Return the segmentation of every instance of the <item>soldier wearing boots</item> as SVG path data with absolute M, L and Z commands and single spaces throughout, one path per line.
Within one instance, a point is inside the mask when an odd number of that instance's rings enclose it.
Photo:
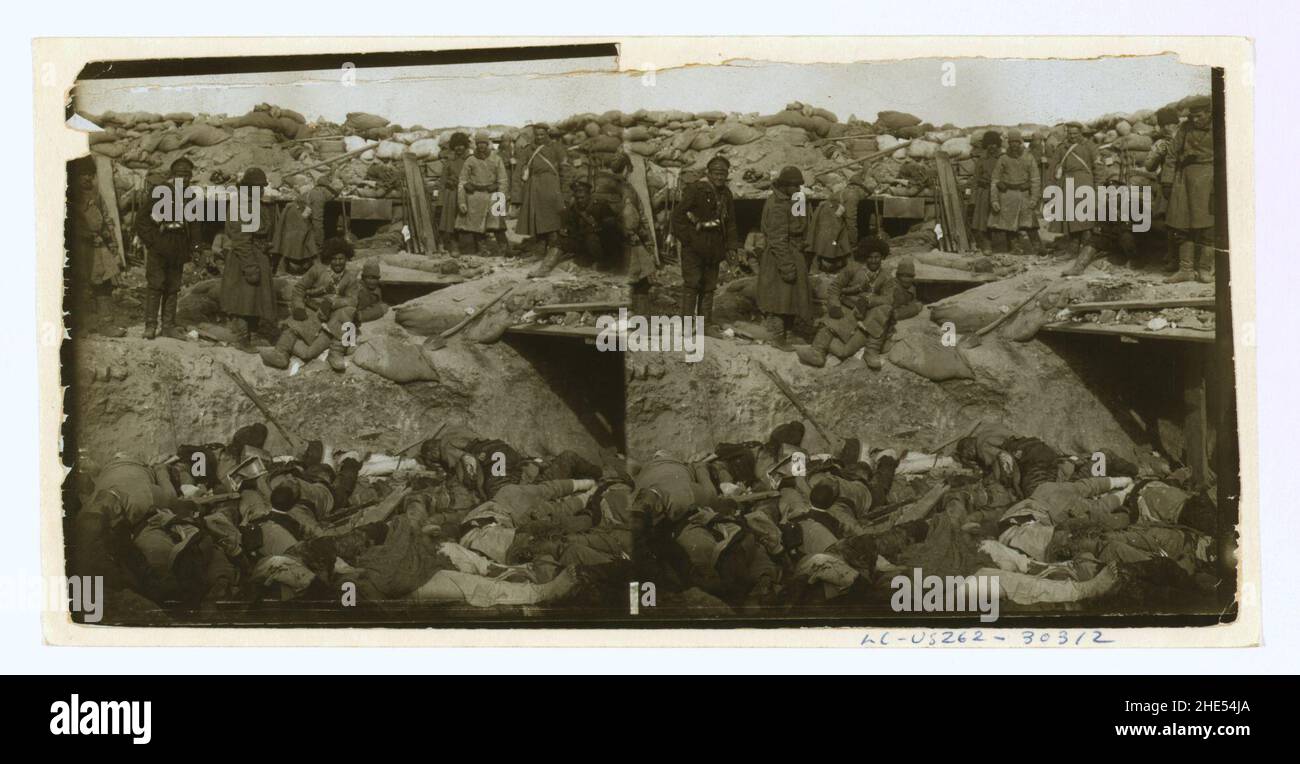
M 734 198 L 726 183 L 731 164 L 725 157 L 715 156 L 708 163 L 705 177 L 684 187 L 681 200 L 674 209 L 672 219 L 673 232 L 682 243 L 681 266 L 683 282 L 680 307 L 682 316 L 702 316 L 706 330 L 715 329 L 712 319 L 714 294 L 716 290 L 719 266 L 724 258 L 735 253 L 738 246 Z
M 1180 126 L 1174 138 L 1171 153 L 1176 169 L 1166 221 L 1168 227 L 1179 232 L 1178 272 L 1166 279 L 1166 283 L 1177 283 L 1195 280 L 1202 283 L 1213 283 L 1213 242 L 1215 221 L 1214 206 L 1214 141 L 1210 97 L 1202 96 L 1190 101 L 1188 120 Z
M 1083 188 L 1093 186 L 1095 182 L 1094 169 L 1096 162 L 1097 150 L 1094 144 L 1084 136 L 1082 123 L 1071 122 L 1066 125 L 1066 139 L 1053 154 L 1049 176 L 1044 182 L 1058 186 L 1063 194 L 1071 187 L 1075 195 L 1082 193 Z M 1079 256 L 1072 269 L 1080 273 L 1096 255 L 1091 242 L 1093 220 L 1055 220 L 1051 222 L 1051 232 L 1061 234 L 1068 254 Z M 1073 204 L 1075 196 L 1065 196 L 1067 204 Z
M 852 259 L 836 276 L 828 288 L 827 297 L 827 315 L 819 319 L 819 326 L 812 345 L 798 348 L 796 352 L 801 362 L 814 367 L 824 367 L 828 353 L 845 360 L 866 346 L 868 336 L 858 323 L 865 315 L 863 296 L 879 292 L 888 278 L 882 268 L 883 251 L 889 246 L 875 237 L 860 240 Z
M 96 168 L 92 159 L 85 157 L 74 162 L 76 178 L 72 196 L 73 222 L 73 236 L 70 247 L 73 276 L 72 282 L 75 306 L 70 319 L 80 333 L 93 326 L 96 333 L 111 337 L 124 337 L 126 331 L 109 320 L 111 296 L 120 272 L 114 225 L 96 189 Z
M 1153 174 L 1159 185 L 1160 195 L 1156 210 L 1157 214 L 1167 216 L 1174 180 L 1177 172 L 1176 161 L 1172 154 L 1173 143 L 1180 121 L 1177 110 L 1171 107 L 1163 107 L 1157 111 L 1156 119 L 1159 132 L 1146 161 L 1144 167 L 1149 174 Z M 1166 249 L 1165 270 L 1173 271 L 1177 270 L 1179 239 L 1173 229 L 1166 227 Z
M 765 239 L 765 246 L 760 256 L 756 292 L 758 309 L 765 314 L 765 322 L 773 337 L 773 346 L 784 351 L 790 350 L 788 339 L 796 319 L 812 319 L 812 301 L 806 257 L 811 248 L 806 200 L 801 191 L 804 179 L 800 170 L 792 165 L 782 169 L 773 183 L 773 191 L 765 202 L 760 219 L 760 227 Z
M 880 356 L 893 333 L 896 321 L 918 315 L 922 307 L 917 297 L 915 283 L 915 262 L 909 257 L 904 257 L 897 264 L 894 276 L 886 281 L 876 290 L 864 297 L 864 318 L 859 321 L 859 325 L 866 334 L 864 359 L 870 369 L 879 370 L 883 366 Z
M 135 219 L 136 233 L 147 248 L 145 267 L 147 289 L 145 303 L 144 339 L 152 339 L 157 336 L 160 310 L 162 335 L 181 340 L 185 335 L 175 324 L 178 297 L 185 263 L 197 257 L 201 243 L 200 222 L 194 221 L 155 219 L 153 214 L 140 210 Z M 182 156 L 171 164 L 169 177 L 162 182 L 173 194 L 189 185 L 194 165 Z
M 225 233 L 230 242 L 223 270 L 220 297 L 221 310 L 233 319 L 238 340 L 237 348 L 249 353 L 254 352 L 254 334 L 273 330 L 276 317 L 276 307 L 270 255 L 272 233 L 275 227 L 276 208 L 264 198 L 268 181 L 265 172 L 255 166 L 245 172 L 239 183 L 241 194 L 251 194 L 254 188 L 259 189 L 261 206 L 259 225 L 256 230 L 244 231 L 244 221 L 233 219 L 226 220 Z
M 325 243 L 320 260 L 294 284 L 291 314 L 275 347 L 261 351 L 263 363 L 274 368 L 286 368 L 293 357 L 309 360 L 328 350 L 328 363 L 335 372 L 345 371 L 344 352 L 344 339 L 350 334 L 355 337 L 357 330 L 358 301 L 364 289 L 365 273 L 360 280 L 356 273 L 348 270 L 347 264 L 352 252 L 351 246 L 343 239 L 333 238 Z
M 1020 235 L 1023 231 L 1032 248 L 1038 240 L 1028 234 L 1037 229 L 1036 209 L 1042 196 L 1037 162 L 1025 152 L 1023 138 L 1019 131 L 1014 129 L 1008 132 L 1006 153 L 996 160 L 990 176 L 990 215 L 986 225 L 993 230 L 995 252 L 1007 252 L 1007 238 L 1012 237 L 1012 249 L 1020 249 Z

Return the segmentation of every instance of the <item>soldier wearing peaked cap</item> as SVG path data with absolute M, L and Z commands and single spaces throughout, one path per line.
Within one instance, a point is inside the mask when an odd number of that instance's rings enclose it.
M 726 183 L 731 163 L 724 157 L 715 156 L 708 162 L 705 176 L 683 188 L 681 200 L 674 208 L 672 219 L 673 233 L 682 244 L 681 267 L 683 282 L 680 309 L 682 316 L 702 316 L 706 331 L 717 332 L 712 317 L 719 267 L 723 259 L 736 251 L 738 244 L 734 196 Z

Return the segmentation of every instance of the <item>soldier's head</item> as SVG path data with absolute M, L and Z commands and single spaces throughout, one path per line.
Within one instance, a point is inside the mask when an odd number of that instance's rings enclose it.
M 871 272 L 880 271 L 884 258 L 888 256 L 890 249 L 887 241 L 875 236 L 871 236 L 860 239 L 854 254 L 855 259 L 863 263 Z
M 368 290 L 373 291 L 378 290 L 381 276 L 379 263 L 376 260 L 372 259 L 366 262 L 362 269 L 361 276 L 363 284 Z
M 1209 129 L 1211 122 L 1211 100 L 1209 96 L 1199 96 L 1192 99 L 1188 104 L 1189 121 L 1198 129 Z
M 900 284 L 906 288 L 909 288 L 914 284 L 916 273 L 914 260 L 909 257 L 903 257 L 899 262 L 896 268 L 895 277 Z
M 726 184 L 730 169 L 730 162 L 725 157 L 715 156 L 707 162 L 706 171 L 706 177 L 713 186 L 720 188 Z
M 250 188 L 256 187 L 264 189 L 269 185 L 268 177 L 262 169 L 255 167 L 251 167 L 246 170 L 241 179 L 239 184 L 241 187 Z
M 475 156 L 481 159 L 485 159 L 490 155 L 491 149 L 491 140 L 489 134 L 485 131 L 478 131 L 475 136 L 474 141 L 474 152 Z
M 591 184 L 584 180 L 576 180 L 571 184 L 572 200 L 574 205 L 579 208 L 584 208 L 588 206 L 591 200 L 592 189 Z
M 449 146 L 456 157 L 463 158 L 468 154 L 470 141 L 468 135 L 463 132 L 455 132 L 449 140 Z
M 549 126 L 545 123 L 537 123 L 532 126 L 534 144 L 540 146 L 549 142 Z
M 342 273 L 354 253 L 353 247 L 346 239 L 339 237 L 332 237 L 324 242 L 319 259 L 327 265 L 336 273 Z
M 1156 112 L 1156 123 L 1161 133 L 1167 136 L 1172 136 L 1179 124 L 1180 120 L 1177 110 L 1167 106 L 1160 109 Z
M 622 177 L 629 175 L 632 169 L 632 163 L 630 157 L 624 153 L 617 153 L 607 166 L 611 172 Z
M 1019 156 L 1023 153 L 1024 147 L 1023 137 L 1019 130 L 1012 130 L 1008 132 L 1007 143 L 1007 151 L 1008 155 L 1014 158 Z
M 1083 127 L 1081 123 L 1077 122 L 1071 122 L 1066 124 L 1066 132 L 1067 140 L 1072 143 L 1082 140 L 1083 136 Z
M 837 486 L 834 482 L 827 480 L 827 481 L 819 483 L 812 488 L 809 498 L 811 504 L 814 508 L 823 510 L 828 509 L 834 504 L 839 494 Z
M 72 163 L 75 177 L 75 182 L 80 190 L 85 191 L 89 191 L 94 189 L 96 181 L 96 168 L 93 160 L 89 157 L 82 157 Z
M 184 185 L 188 185 L 193 175 L 194 167 L 193 163 L 185 157 L 181 157 L 172 162 L 169 169 L 169 177 L 173 179 L 180 179 Z
M 803 177 L 801 172 L 797 167 L 791 166 L 787 166 L 781 170 L 773 184 L 776 189 L 785 196 L 791 196 L 799 191 L 803 184 Z

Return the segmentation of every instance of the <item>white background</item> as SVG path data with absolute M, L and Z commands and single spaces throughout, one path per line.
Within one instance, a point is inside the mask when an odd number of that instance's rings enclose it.
M 948 650 L 877 653 L 870 650 L 548 650 L 94 649 L 54 648 L 42 645 L 38 616 L 30 612 L 0 612 L 0 673 L 184 673 L 385 672 L 404 673 L 571 672 L 1014 673 L 1296 673 L 1300 668 L 1297 607 L 1300 479 L 1296 442 L 1297 356 L 1295 302 L 1300 256 L 1288 226 L 1296 220 L 1296 133 L 1297 10 L 1286 2 L 1123 2 L 979 3 L 933 0 L 922 3 L 819 2 L 815 4 L 753 0 L 743 3 L 656 0 L 652 3 L 439 3 L 386 1 L 376 6 L 318 0 L 307 3 L 225 2 L 188 6 L 184 3 L 92 3 L 63 1 L 8 4 L 0 56 L 4 63 L 3 183 L 5 248 L 0 305 L 8 332 L 0 381 L 5 411 L 0 463 L 0 577 L 35 576 L 39 573 L 37 464 L 35 292 L 30 39 L 37 36 L 318 35 L 927 35 L 1232 35 L 1252 37 L 1256 44 L 1257 309 L 1259 374 L 1264 636 L 1261 648 L 1206 650 Z

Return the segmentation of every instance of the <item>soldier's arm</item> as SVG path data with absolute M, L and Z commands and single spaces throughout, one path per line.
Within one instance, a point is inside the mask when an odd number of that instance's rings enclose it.
M 682 192 L 682 197 L 679 202 L 674 208 L 671 218 L 673 232 L 679 241 L 688 245 L 692 242 L 695 231 L 688 214 L 694 205 L 695 193 L 692 185 L 687 185 Z

